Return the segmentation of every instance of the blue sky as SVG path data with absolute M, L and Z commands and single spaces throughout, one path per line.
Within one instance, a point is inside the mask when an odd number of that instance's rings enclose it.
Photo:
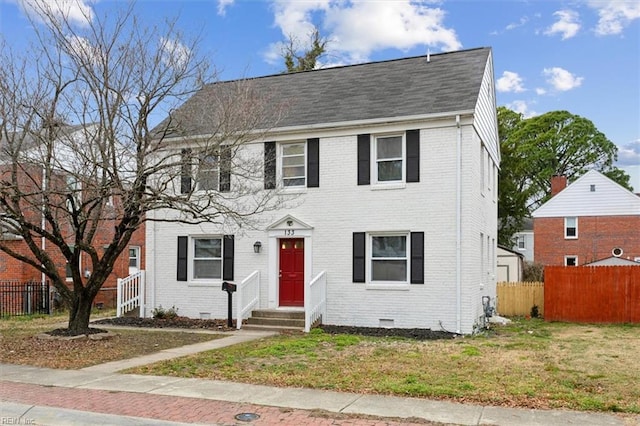
M 361 1 L 339 0 L 281 1 L 216 0 L 164 1 L 138 0 L 137 12 L 151 23 L 179 14 L 179 26 L 188 33 L 202 35 L 203 49 L 209 53 L 223 80 L 278 73 L 283 70 L 280 43 L 290 35 L 304 43 L 314 25 L 329 39 L 328 52 L 322 66 L 329 66 L 381 60 L 485 46 L 493 47 L 498 104 L 522 113 L 527 117 L 555 110 L 565 110 L 590 119 L 619 149 L 618 166 L 630 173 L 635 191 L 640 193 L 640 0 L 634 0 L 500 0 L 411 1 L 395 0 Z M 9 43 L 19 47 L 34 33 L 27 18 L 30 0 L 0 0 L 0 30 Z M 98 16 L 115 7 L 124 6 L 123 0 L 66 0 L 69 13 L 82 25 L 81 9 Z

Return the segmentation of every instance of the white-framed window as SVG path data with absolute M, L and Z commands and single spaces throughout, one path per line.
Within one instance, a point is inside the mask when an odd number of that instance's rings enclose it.
M 564 262 L 565 266 L 578 266 L 578 257 L 574 255 L 569 255 L 564 257 Z
M 578 237 L 578 221 L 577 217 L 565 217 L 564 222 L 565 220 L 565 227 L 564 225 L 565 235 L 565 239 L 577 239 Z
M 205 237 L 194 237 L 191 239 L 192 249 L 191 268 L 193 280 L 209 280 L 213 279 L 218 280 L 222 279 L 222 237 L 207 236 Z
M 140 246 L 130 246 L 128 252 L 129 260 L 128 264 L 129 266 L 129 274 L 135 273 L 140 270 Z
M 372 152 L 374 159 L 372 172 L 375 183 L 404 182 L 406 159 L 405 137 L 403 133 L 398 135 L 382 135 L 374 137 L 374 146 Z
M 520 250 L 526 249 L 526 241 L 524 236 L 518 236 L 517 238 L 516 236 L 516 241 L 518 249 L 522 249 Z
M 211 153 L 201 153 L 198 160 L 198 167 L 196 179 L 196 189 L 204 191 L 207 190 L 218 190 L 219 186 L 220 170 L 220 156 L 216 151 Z
M 295 143 L 284 143 L 280 145 L 281 152 L 280 161 L 280 168 L 282 179 L 283 187 L 306 187 L 306 154 L 306 142 L 297 142 Z
M 369 234 L 370 240 L 368 258 L 370 283 L 409 283 L 409 261 L 410 257 L 408 241 L 408 233 L 386 233 L 384 234 Z

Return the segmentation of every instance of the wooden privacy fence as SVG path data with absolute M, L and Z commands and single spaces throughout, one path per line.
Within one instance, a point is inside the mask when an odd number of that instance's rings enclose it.
M 537 306 L 539 315 L 544 316 L 545 309 L 544 290 L 544 282 L 501 282 L 497 284 L 497 314 L 504 316 L 526 316 L 531 314 L 533 306 Z
M 553 321 L 589 322 L 606 323 L 640 323 L 640 266 L 586 266 L 580 267 L 546 266 L 545 271 L 545 319 Z

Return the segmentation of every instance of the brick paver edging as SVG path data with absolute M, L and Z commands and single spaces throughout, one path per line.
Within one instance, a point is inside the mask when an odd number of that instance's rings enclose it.
M 423 421 L 412 423 L 382 419 L 360 418 L 351 415 L 272 407 L 249 404 L 195 398 L 127 392 L 119 392 L 89 389 L 82 389 L 46 386 L 5 381 L 0 381 L 0 400 L 40 406 L 45 406 L 116 415 L 139 417 L 177 422 L 225 425 L 318 425 L 391 426 L 436 424 Z M 240 422 L 233 417 L 244 412 L 256 413 L 261 417 L 251 422 Z

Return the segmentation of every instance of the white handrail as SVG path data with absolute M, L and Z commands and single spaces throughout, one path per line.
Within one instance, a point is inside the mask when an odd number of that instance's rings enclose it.
M 320 319 L 326 317 L 326 271 L 322 271 L 307 285 L 305 285 L 305 290 L 304 294 L 305 302 L 305 332 L 309 332 L 313 324 Z
M 144 304 L 145 290 L 145 271 L 140 271 L 123 279 L 117 278 L 117 298 L 116 302 L 117 306 L 116 316 L 120 317 L 126 313 L 131 311 L 138 307 L 139 307 L 139 316 L 144 318 L 144 312 L 145 308 Z
M 259 271 L 256 270 L 244 279 L 237 288 L 236 295 L 236 328 L 240 330 L 244 319 L 249 317 L 249 314 L 259 301 L 260 275 Z

